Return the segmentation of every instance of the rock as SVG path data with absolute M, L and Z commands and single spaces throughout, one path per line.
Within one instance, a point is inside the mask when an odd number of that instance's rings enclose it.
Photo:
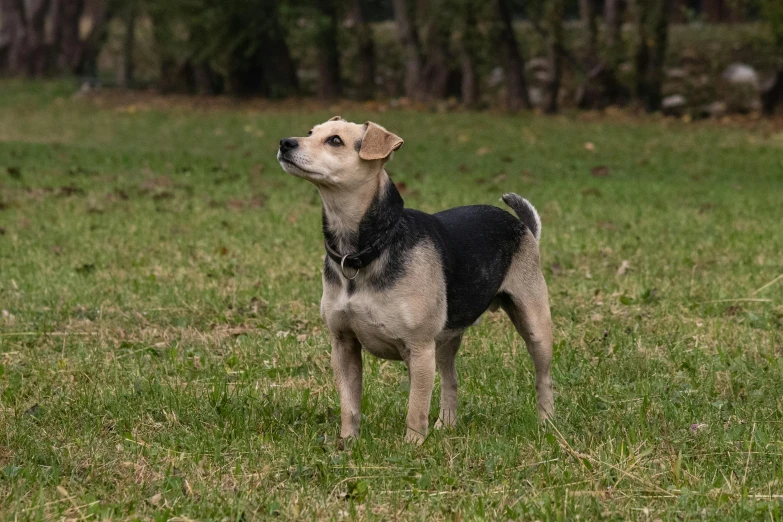
M 687 99 L 683 95 L 679 94 L 676 94 L 665 97 L 662 101 L 661 105 L 662 111 L 666 114 L 677 114 L 681 113 L 683 109 L 687 106 Z
M 727 106 L 725 102 L 721 101 L 715 101 L 707 105 L 702 108 L 702 113 L 706 116 L 713 118 L 723 116 L 727 110 Z
M 722 78 L 730 83 L 735 84 L 749 85 L 758 88 L 760 83 L 758 74 L 754 68 L 749 65 L 741 63 L 733 63 L 726 68 L 722 74 Z
M 489 87 L 492 88 L 496 87 L 504 82 L 505 78 L 505 74 L 502 67 L 495 67 L 491 72 L 488 78 L 487 82 Z
M 531 105 L 536 106 L 543 106 L 545 102 L 545 94 L 542 88 L 535 87 L 529 87 L 529 96 L 531 103 Z
M 528 71 L 539 70 L 548 70 L 550 67 L 549 60 L 543 57 L 537 57 L 530 60 L 526 63 L 526 68 Z
M 544 70 L 540 70 L 533 73 L 532 78 L 536 81 L 543 83 L 547 83 L 549 82 L 551 77 L 549 72 Z
M 680 67 L 676 67 L 674 68 L 669 68 L 666 72 L 667 77 L 670 79 L 686 79 L 689 75 L 688 71 L 684 68 Z

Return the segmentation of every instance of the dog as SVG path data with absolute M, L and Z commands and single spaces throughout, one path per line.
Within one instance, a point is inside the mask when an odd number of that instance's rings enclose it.
M 484 312 L 502 307 L 524 340 L 534 363 L 538 415 L 543 421 L 555 414 L 550 370 L 553 338 L 547 287 L 540 267 L 539 250 L 541 223 L 537 210 L 525 199 L 511 192 L 501 198 L 518 216 L 491 205 L 463 206 L 432 214 L 405 208 L 403 199 L 384 168 L 390 158 L 403 144 L 403 140 L 376 123 L 354 124 L 337 116 L 312 128 L 306 137 L 281 139 L 277 159 L 287 173 L 314 183 L 321 195 L 325 252 L 321 314 L 331 336 L 331 363 L 339 394 L 341 414 L 341 438 L 358 438 L 362 387 L 362 349 L 384 359 L 403 361 L 407 366 L 410 383 L 405 440 L 420 445 L 428 435 L 430 402 L 437 368 L 441 378 L 440 412 L 434 428 L 456 426 L 458 378 L 454 361 L 466 328 L 476 323 Z

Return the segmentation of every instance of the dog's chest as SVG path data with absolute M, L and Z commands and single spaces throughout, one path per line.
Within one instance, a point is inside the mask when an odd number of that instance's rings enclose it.
M 330 331 L 335 332 L 351 332 L 357 337 L 365 350 L 380 358 L 398 360 L 405 360 L 406 350 L 403 340 L 406 336 L 406 329 L 401 319 L 404 315 L 404 304 L 388 296 L 371 291 L 359 289 L 349 293 L 345 287 L 339 290 L 325 291 L 322 302 L 322 313 Z

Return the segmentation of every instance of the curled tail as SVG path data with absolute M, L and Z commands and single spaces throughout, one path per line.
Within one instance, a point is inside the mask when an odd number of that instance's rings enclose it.
M 540 217 L 534 206 L 529 201 L 514 193 L 505 193 L 502 197 L 503 202 L 513 209 L 521 221 L 532 233 L 537 241 L 539 241 L 542 227 Z

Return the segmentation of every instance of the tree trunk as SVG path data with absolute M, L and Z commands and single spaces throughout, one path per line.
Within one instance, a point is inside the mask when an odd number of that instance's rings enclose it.
M 654 112 L 660 109 L 662 98 L 663 71 L 668 43 L 668 26 L 672 0 L 637 0 L 637 6 L 638 46 L 636 58 L 636 75 L 637 79 L 636 90 L 637 97 L 648 112 Z
M 610 63 L 613 70 L 619 62 L 621 57 L 622 39 L 622 28 L 625 11 L 625 0 L 605 0 L 604 11 L 605 40 L 609 65 Z
M 443 0 L 431 0 L 425 1 L 419 0 L 417 10 L 418 25 L 425 57 L 422 74 L 423 86 L 427 99 L 439 99 L 444 98 L 448 95 L 449 79 L 450 74 L 448 45 L 450 34 L 450 28 L 443 18 L 444 4 Z
M 407 0 L 392 0 L 394 15 L 398 28 L 399 37 L 405 53 L 405 76 L 404 85 L 406 97 L 414 101 L 423 101 L 426 97 L 423 84 L 423 69 L 421 55 L 421 47 L 416 29 L 411 22 Z
M 513 27 L 511 12 L 508 5 L 507 0 L 494 0 L 500 27 L 499 34 L 499 42 L 502 52 L 505 73 L 507 80 L 507 108 L 512 111 L 516 111 L 520 109 L 530 109 L 531 105 L 525 75 L 525 63 L 517 42 Z
M 123 41 L 123 55 L 122 70 L 119 84 L 125 88 L 131 88 L 134 83 L 134 52 L 135 38 L 136 12 L 136 0 L 127 0 L 124 16 L 125 28 L 125 33 Z
M 762 107 L 764 114 L 769 115 L 774 114 L 777 105 L 783 102 L 783 69 L 780 69 L 775 77 L 764 89 L 762 93 Z
M 352 0 L 352 14 L 354 21 L 358 46 L 358 66 L 359 70 L 358 87 L 358 98 L 364 100 L 372 99 L 374 95 L 375 84 L 376 59 L 374 42 L 371 27 L 366 23 L 362 7 L 361 0 Z
M 477 58 L 481 41 L 481 35 L 478 30 L 478 22 L 476 14 L 476 6 L 472 0 L 465 0 L 462 21 L 462 26 L 458 43 L 461 72 L 461 87 L 460 91 L 463 107 L 472 108 L 478 104 L 479 98 L 479 80 L 476 68 Z
M 79 75 L 94 79 L 98 78 L 97 63 L 99 55 L 108 37 L 108 25 L 114 13 L 105 0 L 97 3 L 97 6 L 92 14 L 92 28 L 82 44 L 82 52 L 79 62 L 76 66 L 74 72 Z
M 28 18 L 25 47 L 26 51 L 27 74 L 31 77 L 40 77 L 48 72 L 49 51 L 46 45 L 45 36 L 45 31 L 46 19 L 52 4 L 51 0 L 39 0 L 33 3 Z
M 22 72 L 23 63 L 21 59 L 23 52 L 25 30 L 24 9 L 24 5 L 16 0 L 0 0 L 0 74 L 7 75 L 15 75 Z
M 82 59 L 84 47 L 80 39 L 79 28 L 81 19 L 84 12 L 84 0 L 59 0 L 58 5 L 58 15 L 55 23 L 57 27 L 56 50 L 56 69 L 61 72 L 74 73 Z
M 593 65 L 597 62 L 597 27 L 596 18 L 597 12 L 596 0 L 579 0 L 580 17 L 582 21 L 585 45 L 585 58 L 588 64 Z
M 558 99 L 561 85 L 562 73 L 562 59 L 560 50 L 563 46 L 563 19 L 565 8 L 565 4 L 564 0 L 549 0 L 546 6 L 547 40 L 547 49 L 550 66 L 550 75 L 547 87 L 547 101 L 545 109 L 546 113 L 554 113 L 558 111 Z
M 318 22 L 317 44 L 319 56 L 318 65 L 318 92 L 320 99 L 331 100 L 339 97 L 342 92 L 340 73 L 338 42 L 338 14 L 335 0 L 320 0 L 319 7 L 321 14 L 321 18 Z

